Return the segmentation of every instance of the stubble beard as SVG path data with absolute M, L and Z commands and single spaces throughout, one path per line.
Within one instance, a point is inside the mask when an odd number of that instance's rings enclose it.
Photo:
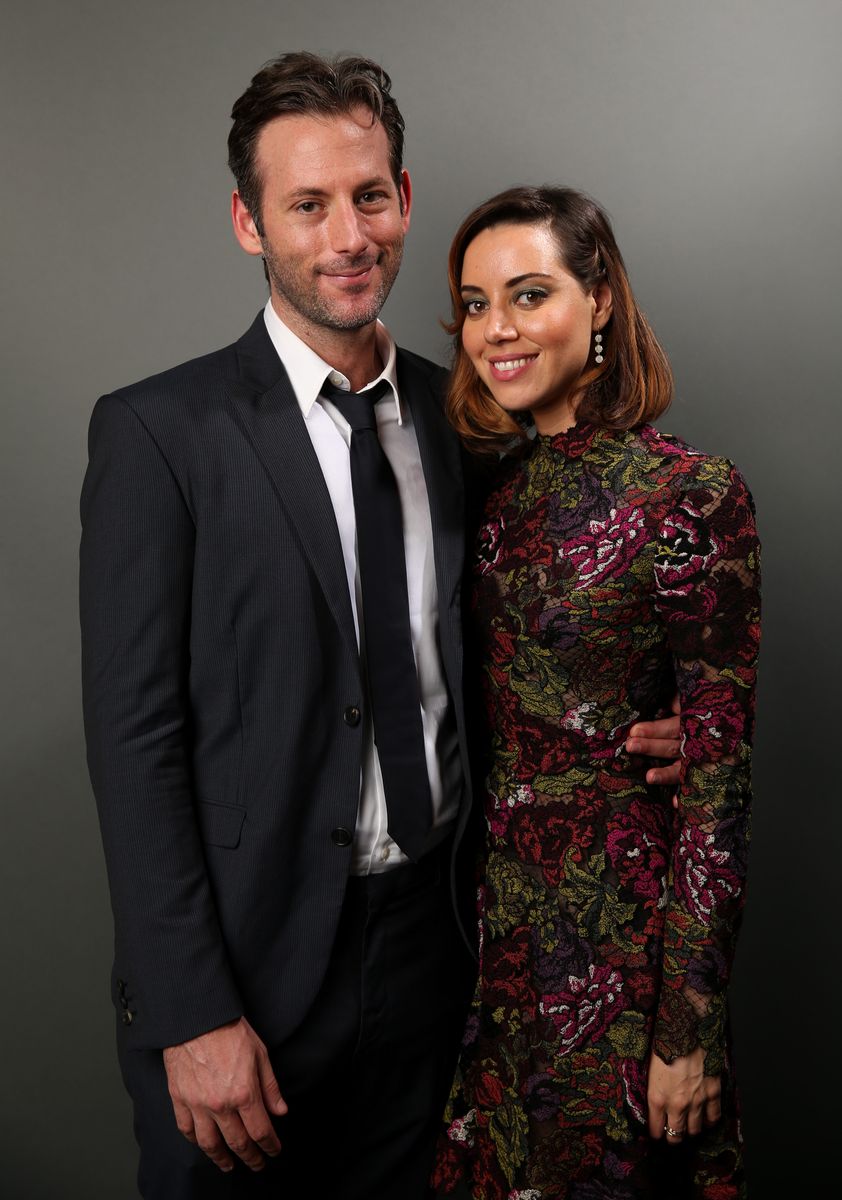
M 377 261 L 381 269 L 380 283 L 363 307 L 348 312 L 341 305 L 329 303 L 318 291 L 318 274 L 314 277 L 311 291 L 306 288 L 302 275 L 296 267 L 278 256 L 273 247 L 263 240 L 263 255 L 271 287 L 299 316 L 312 325 L 336 331 L 356 331 L 372 323 L 377 319 L 390 292 L 402 261 L 403 243 L 392 243 L 386 251 L 382 251 Z M 360 262 L 341 265 L 349 271 L 357 269 L 364 264 Z

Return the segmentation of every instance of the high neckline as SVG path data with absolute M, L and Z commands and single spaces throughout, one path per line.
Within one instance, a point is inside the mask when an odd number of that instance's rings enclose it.
M 537 444 L 563 454 L 569 458 L 575 458 L 582 457 L 587 451 L 600 433 L 606 432 L 591 422 L 584 420 L 579 420 L 567 429 L 554 434 L 537 434 L 536 439 Z

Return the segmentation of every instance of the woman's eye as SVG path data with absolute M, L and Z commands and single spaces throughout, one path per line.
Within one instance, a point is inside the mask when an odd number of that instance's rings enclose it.
M 539 290 L 527 290 L 518 294 L 516 298 L 516 303 L 523 307 L 528 307 L 534 304 L 538 303 L 546 297 L 546 293 Z
M 483 311 L 485 302 L 481 300 L 474 299 L 465 302 L 465 309 L 468 315 L 473 316 L 479 315 Z

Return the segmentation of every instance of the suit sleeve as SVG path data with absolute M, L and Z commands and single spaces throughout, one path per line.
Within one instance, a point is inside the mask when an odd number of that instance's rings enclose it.
M 176 1044 L 240 1016 L 242 1007 L 227 959 L 206 870 L 191 791 L 191 721 L 188 685 L 191 593 L 195 529 L 193 519 L 170 466 L 134 410 L 120 397 L 106 396 L 97 403 L 90 425 L 89 462 L 81 502 L 80 601 L 84 716 L 89 769 L 98 807 L 115 921 L 115 969 L 123 984 L 125 1034 L 132 1047 L 147 1048 Z
M 726 991 L 744 899 L 751 798 L 750 761 L 754 719 L 754 694 L 760 627 L 759 592 L 759 550 L 751 498 L 739 473 L 725 460 L 705 459 L 695 468 L 696 476 L 664 522 L 655 572 L 657 606 L 665 622 L 674 662 L 681 707 L 682 742 L 679 805 L 668 883 L 662 986 L 654 1042 L 655 1051 L 667 1062 L 702 1045 L 707 1074 L 718 1074 L 725 1065 Z

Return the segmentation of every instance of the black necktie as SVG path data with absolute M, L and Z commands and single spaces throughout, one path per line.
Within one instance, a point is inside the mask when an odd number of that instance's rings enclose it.
M 420 693 L 411 639 L 401 503 L 395 476 L 378 438 L 374 404 L 392 389 L 384 379 L 364 393 L 345 392 L 325 383 L 321 394 L 333 402 L 351 426 L 351 478 L 355 510 L 365 643 L 365 656 L 376 745 L 385 789 L 389 834 L 411 860 L 419 860 L 431 827 L 432 809 L 420 706 Z

